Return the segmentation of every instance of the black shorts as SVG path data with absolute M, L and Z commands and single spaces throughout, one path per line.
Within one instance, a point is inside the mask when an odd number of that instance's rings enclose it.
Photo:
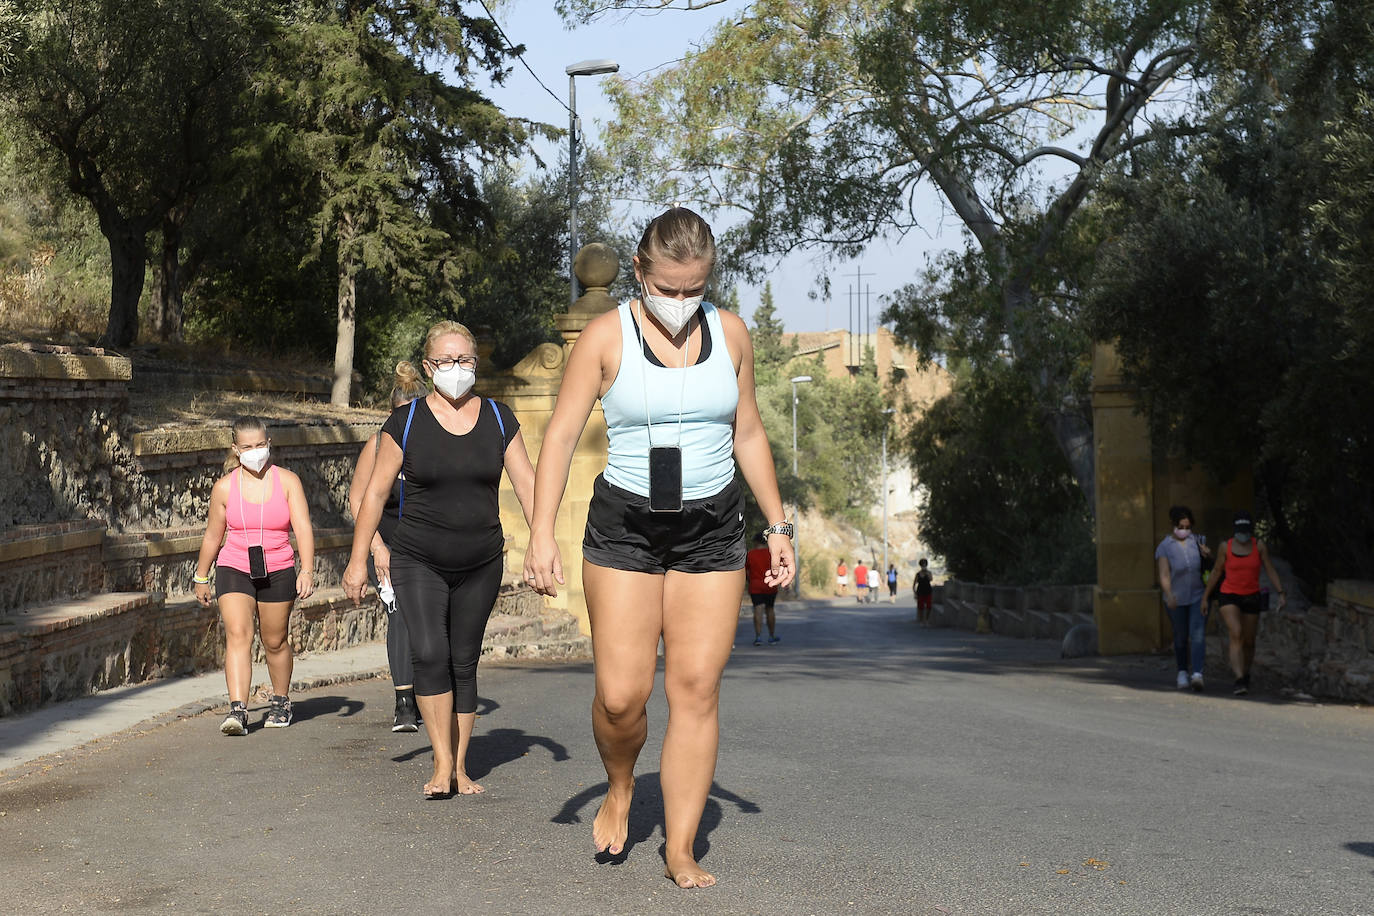
M 1264 609 L 1262 602 L 1262 597 L 1260 593 L 1241 595 L 1224 592 L 1218 592 L 1218 599 L 1221 606 L 1234 605 L 1238 607 L 1241 613 L 1250 614 L 1260 614 Z
M 215 575 L 216 597 L 231 593 L 237 593 L 249 595 L 259 602 L 272 603 L 292 601 L 297 597 L 296 588 L 296 575 L 294 566 L 275 571 L 270 571 L 266 579 L 253 579 L 247 573 L 231 567 L 217 566 Z
M 776 597 L 776 592 L 768 593 L 750 593 L 751 603 L 756 607 L 762 605 L 769 609 L 774 608 Z
M 746 549 L 744 540 L 743 493 L 738 481 L 733 479 L 721 492 L 703 499 L 685 500 L 680 512 L 651 512 L 648 499 L 613 485 L 598 474 L 594 486 L 583 542 L 583 558 L 597 566 L 634 572 L 663 573 L 670 570 L 692 573 L 741 570 L 745 565 Z

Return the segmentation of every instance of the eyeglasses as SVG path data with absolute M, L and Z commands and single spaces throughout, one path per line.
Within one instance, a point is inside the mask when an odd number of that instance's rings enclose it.
M 466 355 L 455 358 L 444 357 L 426 358 L 437 370 L 442 370 L 456 365 L 469 370 L 475 370 L 478 365 L 478 358 L 475 356 Z

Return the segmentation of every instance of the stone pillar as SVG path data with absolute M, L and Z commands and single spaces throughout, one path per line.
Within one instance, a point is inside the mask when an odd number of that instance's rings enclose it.
M 540 447 L 557 398 L 567 360 L 580 333 L 592 319 L 617 305 L 607 291 L 619 271 L 617 252 L 605 244 L 591 243 L 580 249 L 574 261 L 575 274 L 585 291 L 568 312 L 554 318 L 564 343 L 542 343 L 508 371 L 478 375 L 478 393 L 506 402 L 517 416 L 532 461 L 537 462 Z M 574 614 L 584 635 L 590 632 L 581 576 L 582 557 L 581 544 L 593 482 L 606 465 L 608 444 L 604 418 L 599 401 L 593 408 L 572 460 L 567 488 L 557 518 L 555 533 L 562 559 L 566 582 L 550 605 Z M 513 539 L 507 560 L 512 569 L 522 568 L 529 532 L 514 492 L 503 478 L 500 500 L 501 524 Z
M 1096 478 L 1097 578 L 1093 602 L 1100 652 L 1105 655 L 1156 651 L 1165 645 L 1166 634 L 1159 592 L 1154 578 L 1154 468 L 1148 427 L 1128 386 L 1122 381 L 1120 360 L 1112 346 L 1100 343 L 1094 346 L 1092 397 Z

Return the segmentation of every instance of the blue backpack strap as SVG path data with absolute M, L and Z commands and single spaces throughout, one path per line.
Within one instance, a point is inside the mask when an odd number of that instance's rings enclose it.
M 413 419 L 416 405 L 416 399 L 410 402 L 407 420 L 404 427 L 401 445 L 403 463 L 409 433 Z M 398 503 L 398 518 L 403 517 L 404 497 L 404 486 L 405 480 L 403 470 L 400 479 L 400 487 Z
M 488 402 L 492 408 L 496 418 L 501 435 L 502 443 L 502 450 L 503 454 L 507 444 L 504 423 L 499 409 L 494 399 L 488 398 Z

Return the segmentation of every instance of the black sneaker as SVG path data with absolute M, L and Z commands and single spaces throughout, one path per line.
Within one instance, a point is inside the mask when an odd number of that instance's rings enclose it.
M 233 703 L 230 711 L 221 724 L 220 729 L 221 733 L 227 736 L 245 736 L 248 732 L 248 721 L 246 707 L 243 703 Z
M 399 693 L 396 698 L 392 732 L 418 732 L 419 716 L 413 695 L 406 693 Z
M 288 696 L 272 695 L 269 708 L 264 720 L 264 728 L 281 728 L 288 727 L 292 721 L 292 706 Z
M 1242 677 L 1235 680 L 1233 691 L 1233 695 L 1239 696 L 1248 694 L 1249 688 L 1249 677 Z

